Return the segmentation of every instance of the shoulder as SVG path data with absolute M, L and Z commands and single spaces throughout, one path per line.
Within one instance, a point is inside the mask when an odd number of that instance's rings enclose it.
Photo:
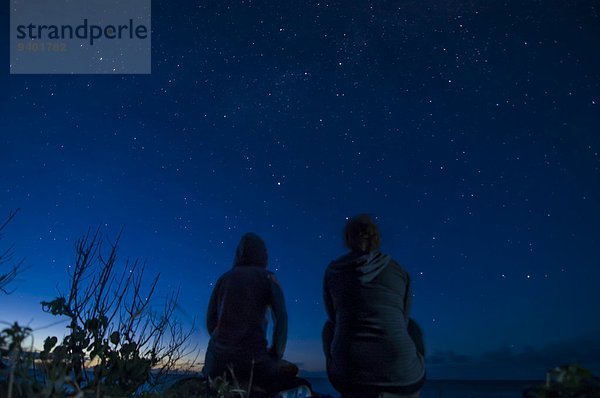
M 222 286 L 227 283 L 227 281 L 229 278 L 229 271 L 223 274 L 216 280 L 212 286 L 213 286 L 213 294 L 218 294 L 222 290 Z
M 262 281 L 261 284 L 263 283 L 267 284 L 264 286 L 271 285 L 275 284 L 280 287 L 278 280 L 273 272 L 263 268 L 259 267 L 248 267 L 253 276 L 252 279 Z
M 398 274 L 402 276 L 403 278 L 408 280 L 410 276 L 406 269 L 397 261 L 394 258 L 390 257 L 389 269 Z
M 326 269 L 326 273 L 333 272 L 331 271 L 342 269 L 343 265 L 351 261 L 352 253 L 349 253 L 342 255 L 331 261 L 328 265 Z
M 219 276 L 215 283 L 215 285 L 219 284 L 228 279 L 230 276 L 232 272 L 232 270 L 228 270 Z
M 356 257 L 356 254 L 351 252 L 349 252 L 347 253 L 342 255 L 330 262 L 330 265 L 335 264 L 341 263 L 345 263 L 349 261 L 354 257 Z
M 273 289 L 273 287 L 281 288 L 280 282 L 274 273 L 270 271 L 266 271 L 266 278 Z
M 275 282 L 277 282 L 277 279 L 275 274 L 271 271 L 267 270 L 263 270 L 264 272 L 260 273 L 269 280 Z
M 230 269 L 224 273 L 217 279 L 216 284 L 217 285 L 221 284 L 222 283 L 230 278 L 234 272 L 234 269 Z
M 393 257 L 389 256 L 390 260 L 390 264 L 391 266 L 404 271 L 404 267 L 396 260 Z
M 334 270 L 334 269 L 339 268 L 339 265 L 343 260 L 346 256 L 341 256 L 334 260 L 330 261 L 326 268 L 325 269 L 324 275 L 325 281 L 329 276 Z

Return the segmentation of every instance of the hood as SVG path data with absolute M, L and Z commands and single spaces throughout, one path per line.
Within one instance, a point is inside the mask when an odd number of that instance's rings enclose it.
M 265 268 L 267 267 L 268 257 L 266 246 L 263 240 L 256 233 L 248 233 L 243 235 L 238 245 L 234 261 L 234 267 L 239 266 L 257 266 Z
M 333 262 L 330 267 L 331 271 L 336 272 L 345 271 L 349 269 L 353 269 L 357 272 L 359 281 L 364 284 L 371 282 L 374 279 L 384 270 L 391 261 L 391 257 L 376 251 L 374 252 L 364 253 L 353 252 Z

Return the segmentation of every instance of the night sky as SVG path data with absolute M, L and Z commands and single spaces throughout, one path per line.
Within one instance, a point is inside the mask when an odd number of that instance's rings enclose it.
M 152 3 L 152 75 L 9 75 L 7 28 L 0 37 L 5 63 L 0 79 L 0 217 L 19 207 L 22 211 L 5 232 L 0 247 L 14 243 L 17 257 L 24 257 L 27 267 L 14 284 L 12 295 L 0 296 L 0 320 L 28 323 L 37 330 L 57 320 L 43 313 L 39 304 L 67 287 L 67 266 L 74 262 L 73 243 L 90 228 L 100 227 L 110 239 L 124 226 L 120 255 L 147 259 L 149 273 L 161 273 L 157 299 L 179 287 L 182 320 L 199 320 L 193 339 L 203 350 L 208 338 L 204 323 L 208 297 L 217 278 L 230 267 L 240 235 L 252 230 L 266 239 L 271 265 L 284 290 L 290 318 L 287 357 L 311 372 L 323 370 L 320 333 L 325 317 L 322 301 L 322 278 L 327 263 L 345 252 L 341 234 L 346 218 L 365 211 L 376 216 L 382 231 L 383 251 L 395 257 L 413 275 L 413 316 L 425 330 L 431 377 L 543 377 L 547 368 L 575 360 L 600 369 L 600 258 L 600 7 L 597 1 L 281 1 L 184 1 Z M 36 331 L 37 346 L 47 334 L 63 334 L 64 323 Z M 9 27 L 8 6 L 2 9 L 2 25 Z

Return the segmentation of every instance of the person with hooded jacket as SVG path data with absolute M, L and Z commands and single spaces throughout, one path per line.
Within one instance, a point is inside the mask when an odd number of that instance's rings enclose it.
M 232 368 L 236 378 L 241 379 L 248 378 L 252 371 L 256 384 L 268 391 L 275 391 L 290 383 L 296 376 L 298 369 L 295 365 L 282 359 L 287 341 L 287 315 L 283 292 L 273 273 L 267 270 L 268 256 L 265 242 L 255 233 L 247 233 L 241 239 L 236 251 L 233 268 L 221 276 L 216 283 L 209 301 L 206 323 L 210 338 L 205 358 L 203 373 L 209 377 L 226 376 L 230 378 L 229 372 Z M 272 311 L 273 325 L 272 345 L 268 347 L 267 335 L 268 311 Z
M 362 398 L 388 396 L 417 398 L 425 380 L 424 349 L 421 330 L 409 317 L 411 297 L 409 275 L 395 260 L 379 251 L 380 235 L 377 227 L 368 215 L 360 215 L 348 220 L 345 229 L 345 242 L 350 252 L 329 264 L 324 276 L 324 303 L 328 318 L 323 330 L 323 346 L 326 358 L 327 372 L 332 385 L 346 398 L 358 397 Z

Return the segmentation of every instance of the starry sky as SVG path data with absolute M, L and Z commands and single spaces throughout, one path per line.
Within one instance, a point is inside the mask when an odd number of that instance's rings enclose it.
M 7 34 L 0 36 L 6 64 L 0 78 L 0 216 L 20 207 L 21 211 L 0 240 L 0 248 L 14 243 L 16 256 L 25 258 L 27 268 L 12 285 L 14 293 L 0 297 L 0 320 L 30 323 L 38 337 L 63 333 L 64 324 L 43 328 L 56 320 L 41 312 L 40 304 L 66 288 L 67 265 L 74 263 L 73 240 L 98 225 L 109 239 L 124 226 L 121 255 L 147 259 L 149 273 L 161 273 L 156 298 L 180 288 L 180 316 L 187 322 L 200 320 L 192 338 L 203 351 L 208 337 L 203 322 L 212 283 L 230 267 L 240 235 L 251 230 L 263 236 L 269 249 L 271 267 L 284 289 L 290 320 L 287 356 L 308 371 L 324 370 L 319 333 L 326 316 L 321 301 L 322 276 L 327 263 L 345 252 L 340 235 L 346 218 L 364 211 L 377 217 L 382 233 L 382 250 L 396 258 L 413 275 L 413 316 L 425 329 L 429 371 L 433 377 L 543 377 L 547 368 L 575 360 L 600 369 L 599 262 L 600 230 L 600 8 L 596 1 L 301 1 L 237 1 L 154 1 L 152 12 L 152 75 L 9 75 Z M 8 7 L 3 7 L 2 24 L 9 25 Z

